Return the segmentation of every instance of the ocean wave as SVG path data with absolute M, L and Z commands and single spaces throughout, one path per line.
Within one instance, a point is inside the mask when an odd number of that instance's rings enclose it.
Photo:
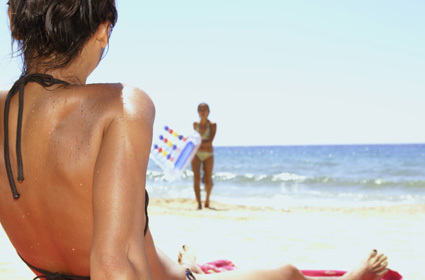
M 351 178 L 348 176 L 341 177 L 331 176 L 314 176 L 310 177 L 288 172 L 273 174 L 259 174 L 249 173 L 241 174 L 229 172 L 217 172 L 213 174 L 213 180 L 216 182 L 230 183 L 235 185 L 244 184 L 282 185 L 299 184 L 314 187 L 314 186 L 333 187 L 354 187 L 358 186 L 373 189 L 377 188 L 396 187 L 419 188 L 425 188 L 425 180 L 417 180 L 397 177 L 389 178 L 378 177 L 376 178 Z M 159 182 L 168 180 L 163 171 L 148 170 L 147 175 L 147 180 Z M 190 181 L 193 180 L 193 172 L 189 170 L 185 170 L 181 175 L 182 180 Z
M 227 181 L 235 179 L 237 176 L 238 175 L 230 172 L 218 172 L 213 175 L 213 179 L 217 181 Z
M 262 174 L 252 174 L 254 173 L 239 174 L 228 172 L 218 172 L 213 175 L 213 179 L 216 181 L 228 181 L 245 183 L 254 182 L 270 183 L 279 182 L 302 182 L 305 180 L 305 176 L 300 176 L 296 174 L 290 173 L 281 173 L 272 175 Z
M 291 173 L 280 173 L 275 175 L 274 174 L 271 178 L 271 181 L 276 182 L 301 182 L 305 181 L 306 177 Z

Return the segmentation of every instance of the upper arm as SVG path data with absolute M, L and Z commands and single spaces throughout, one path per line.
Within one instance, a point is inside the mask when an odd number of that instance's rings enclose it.
M 110 109 L 113 117 L 105 130 L 95 165 L 93 187 L 93 200 L 94 222 L 91 261 L 91 273 L 93 277 L 99 265 L 118 271 L 128 269 L 128 264 L 134 271 L 140 270 L 150 276 L 144 244 L 144 234 L 145 217 L 144 210 L 146 173 L 152 138 L 152 130 L 155 111 L 152 101 L 145 93 L 137 89 L 124 88 L 120 98 L 115 98 L 111 103 Z
M 211 123 L 211 131 L 210 137 L 211 143 L 214 139 L 216 134 L 217 124 L 215 123 Z

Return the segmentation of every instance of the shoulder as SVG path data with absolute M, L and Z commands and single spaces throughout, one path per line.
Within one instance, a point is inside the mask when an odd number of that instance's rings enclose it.
M 150 97 L 142 90 L 136 87 L 126 86 L 128 85 L 123 85 L 120 93 L 119 100 L 116 100 L 114 103 L 122 116 L 126 116 L 132 118 L 137 118 L 141 116 L 139 115 L 151 116 L 153 117 L 155 113 L 155 108 L 153 103 Z
M 2 85 L 0 85 L 0 99 L 3 103 L 9 91 L 12 86 L 13 85 L 8 86 Z
M 3 112 L 5 102 L 7 95 L 9 91 L 8 88 L 6 91 L 5 87 L 1 87 L 0 90 L 0 112 L 2 112 Z M 1 119 L 3 115 L 3 113 L 1 115 Z
M 142 119 L 146 121 L 153 122 L 155 114 L 155 108 L 153 102 L 146 92 L 136 87 L 120 84 L 93 84 L 85 86 L 85 90 L 89 90 L 89 94 L 84 94 L 87 98 L 86 102 L 92 106 L 98 105 L 97 106 L 105 116 L 111 120 L 115 119 L 128 120 L 133 121 Z
M 145 109 L 152 110 L 154 107 L 153 103 L 150 97 L 142 90 L 136 87 L 120 84 L 93 84 L 89 85 L 85 85 L 85 89 L 89 91 L 91 95 L 86 95 L 94 100 L 99 101 L 103 101 L 107 103 L 104 105 L 111 105 L 114 107 L 120 108 L 124 111 L 128 111 L 135 112 L 139 109 Z
M 0 102 L 3 103 L 4 103 L 4 99 L 5 100 L 8 93 L 8 90 L 6 90 L 2 87 L 0 87 Z

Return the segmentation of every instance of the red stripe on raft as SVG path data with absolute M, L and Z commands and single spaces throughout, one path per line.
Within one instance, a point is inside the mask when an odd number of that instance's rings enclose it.
M 333 270 L 301 270 L 302 273 L 306 276 L 322 276 L 335 277 L 344 275 L 347 271 Z M 403 279 L 401 275 L 397 272 L 392 270 L 389 270 L 384 276 L 381 280 L 401 280 Z

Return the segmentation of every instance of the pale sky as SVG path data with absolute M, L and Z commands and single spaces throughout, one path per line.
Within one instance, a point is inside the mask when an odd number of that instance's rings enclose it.
M 234 0 L 180 0 L 130 1 L 117 0 L 119 19 L 111 38 L 109 52 L 88 82 L 121 82 L 142 88 L 151 96 L 157 108 L 156 129 L 167 125 L 182 133 L 191 132 L 193 121 L 198 120 L 196 108 L 200 102 L 207 102 L 211 108 L 210 120 L 218 123 L 215 146 L 241 145 L 369 144 L 374 143 L 425 143 L 425 2 L 419 0 L 403 1 L 381 0 L 336 1 Z M 0 15 L 0 85 L 9 85 L 20 75 L 18 59 L 10 59 L 11 49 L 6 7 L 3 3 Z

